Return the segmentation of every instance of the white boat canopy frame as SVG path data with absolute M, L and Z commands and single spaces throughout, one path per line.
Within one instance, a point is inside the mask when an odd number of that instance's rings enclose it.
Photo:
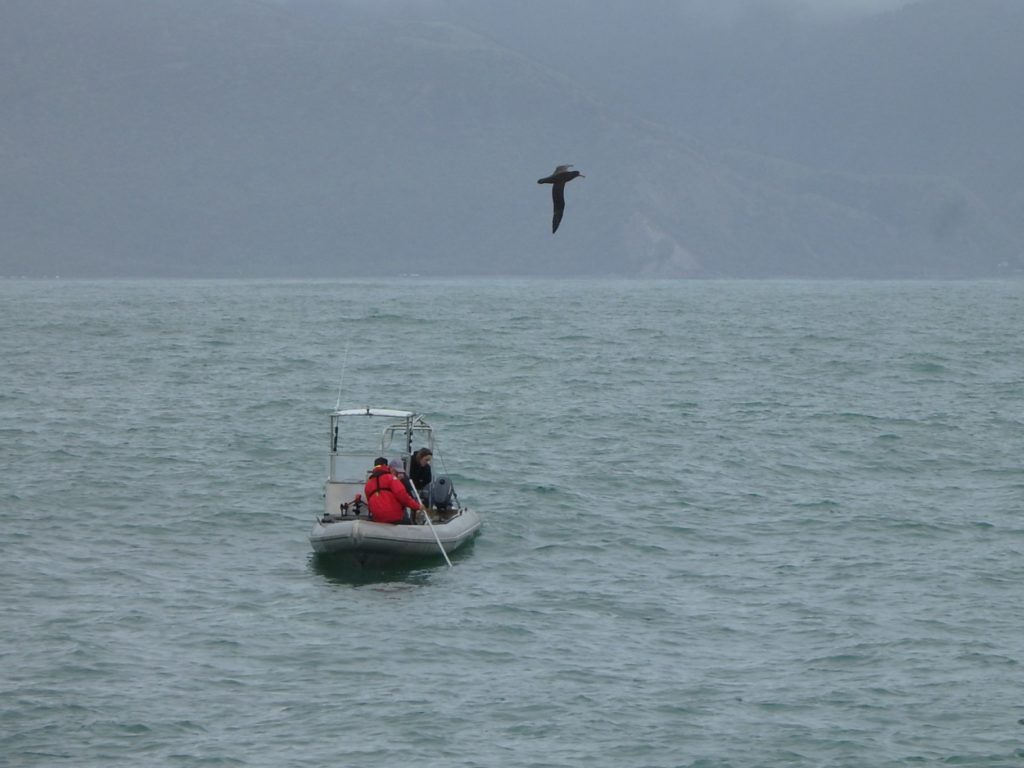
M 364 460 L 371 457 L 365 456 L 363 450 L 352 454 L 344 449 L 344 441 L 339 452 L 339 437 L 343 437 L 342 421 L 347 420 L 353 421 L 360 417 L 381 418 L 391 421 L 382 430 L 378 454 L 383 455 L 393 454 L 395 449 L 391 447 L 397 437 L 401 437 L 400 452 L 407 466 L 412 453 L 414 441 L 425 445 L 434 451 L 433 429 L 421 416 L 411 411 L 382 408 L 365 407 L 361 408 L 336 410 L 330 414 L 330 456 L 328 482 L 344 481 L 338 474 L 338 457 L 358 457 Z
M 410 419 L 422 418 L 410 411 L 367 407 L 363 408 L 338 410 L 333 412 L 332 416 L 340 417 L 355 416 L 367 416 L 372 417 L 377 416 L 384 417 Z

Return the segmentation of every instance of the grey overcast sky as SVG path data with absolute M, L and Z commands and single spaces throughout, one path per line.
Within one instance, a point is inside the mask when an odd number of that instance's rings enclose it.
M 788 5 L 795 9 L 802 10 L 810 14 L 820 16 L 839 15 L 844 16 L 874 13 L 896 9 L 914 2 L 928 2 L 928 0 L 778 0 L 779 4 Z M 728 14 L 730 5 L 748 5 L 764 3 L 764 0 L 697 0 L 709 14 Z
M 811 10 L 874 11 L 883 10 L 908 4 L 915 0 L 785 0 L 793 5 L 805 7 Z
M 810 11 L 821 12 L 838 12 L 847 13 L 884 11 L 906 5 L 914 0 L 786 0 L 792 4 L 805 7 Z
M 1024 275 L 1024 107 L 1017 74 L 1024 70 L 1024 0 L 520 0 L 515 4 L 457 0 L 54 0 L 0 1 L 0 177 L 0 275 L 305 277 L 409 271 L 409 257 L 420 274 L 559 274 L 724 277 L 938 277 Z M 574 163 L 588 178 L 572 185 L 558 236 L 550 234 L 551 194 L 534 183 L 558 163 Z

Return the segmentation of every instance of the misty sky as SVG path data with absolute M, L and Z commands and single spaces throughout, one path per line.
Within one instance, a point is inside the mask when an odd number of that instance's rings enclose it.
M 774 0 L 780 5 L 818 17 L 844 17 L 882 12 L 896 9 L 914 2 L 928 2 L 928 0 Z M 764 4 L 765 0 L 697 0 L 692 4 L 698 7 L 709 16 L 728 20 L 737 7 Z
M 861 12 L 871 12 L 890 9 L 905 5 L 914 0 L 783 0 L 793 6 L 806 8 L 812 11 L 839 11 L 848 12 L 852 11 Z
M 1024 108 L 1017 75 L 1024 67 L 1024 0 L 522 0 L 514 5 L 461 0 L 122 0 L 0 3 L 1 171 L 6 181 L 0 213 L 0 274 L 100 276 L 332 276 L 407 270 L 411 252 L 421 274 L 591 274 L 595 275 L 889 277 L 1024 274 Z M 573 184 L 557 237 L 550 232 L 551 194 L 534 183 L 559 163 L 574 163 L 588 178 Z

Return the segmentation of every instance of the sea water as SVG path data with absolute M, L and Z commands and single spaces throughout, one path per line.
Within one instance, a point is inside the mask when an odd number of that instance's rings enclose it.
M 334 282 L 0 281 L 0 764 L 7 766 L 584 766 L 594 768 L 702 766 L 1020 766 L 1024 761 L 1024 343 L 1024 283 L 662 282 L 390 279 Z M 313 557 L 306 537 L 322 507 L 330 411 L 338 404 L 420 410 L 439 432 L 437 470 L 450 474 L 460 498 L 484 517 L 483 534 L 447 568 L 440 558 L 393 570 L 355 570 Z

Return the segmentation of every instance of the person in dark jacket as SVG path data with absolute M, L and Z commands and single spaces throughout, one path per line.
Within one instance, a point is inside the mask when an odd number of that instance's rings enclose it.
M 431 463 L 432 459 L 432 451 L 428 448 L 422 448 L 413 454 L 409 474 L 412 481 L 422 498 L 423 491 L 432 481 Z
M 377 522 L 395 524 L 401 524 L 405 519 L 404 509 L 407 507 L 414 510 L 422 509 L 421 505 L 407 493 L 401 480 L 393 474 L 385 457 L 376 458 L 374 468 L 364 487 L 364 492 L 369 508 L 371 519 Z

